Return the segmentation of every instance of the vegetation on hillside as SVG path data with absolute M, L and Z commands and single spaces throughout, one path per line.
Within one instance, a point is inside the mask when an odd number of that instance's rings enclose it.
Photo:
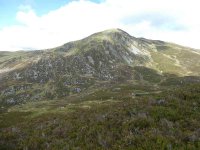
M 11 109 L 6 112 L 0 114 L 0 149 L 45 149 L 154 149 L 200 149 L 200 84 L 193 84 L 171 89 L 172 90 L 166 90 L 161 93 L 152 93 L 137 96 L 131 93 L 136 93 L 134 86 L 124 85 L 103 91 L 97 91 L 90 95 L 84 98 L 75 100 L 74 102 L 66 102 L 66 100 L 54 101 L 22 106 Z
M 161 41 L 133 37 L 118 28 L 97 33 L 78 41 L 70 42 L 58 47 L 46 50 L 30 51 L 6 52 L 0 52 L 0 150 L 13 150 L 17 149 L 30 150 L 41 150 L 48 149 L 52 150 L 69 149 L 77 150 L 88 149 L 110 149 L 114 150 L 123 149 L 150 149 L 154 150 L 191 149 L 200 149 L 200 52 L 196 50 L 178 45 Z

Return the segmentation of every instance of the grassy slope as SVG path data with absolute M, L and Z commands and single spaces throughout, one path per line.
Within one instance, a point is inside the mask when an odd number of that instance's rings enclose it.
M 152 59 L 153 59 L 153 66 L 157 69 L 163 72 L 165 72 L 179 75 L 183 76 L 188 75 L 194 75 L 199 76 L 200 74 L 200 53 L 193 50 L 189 48 L 183 47 L 173 44 L 168 43 L 164 43 L 164 44 L 156 46 L 157 50 L 158 51 L 150 51 Z
M 132 85 L 121 85 L 108 89 L 97 91 L 89 95 L 79 98 L 74 99 L 72 103 L 66 100 L 52 101 L 46 101 L 12 107 L 7 113 L 1 113 L 0 118 L 0 149 L 87 149 L 200 149 L 200 144 L 199 140 L 200 136 L 199 130 L 200 126 L 200 84 L 195 85 L 188 85 L 184 87 L 165 91 L 160 93 L 151 92 L 147 95 L 142 96 L 141 94 L 153 88 L 141 86 L 136 87 Z M 140 96 L 133 96 L 140 93 Z
M 107 85 L 100 89 L 95 85 L 82 93 L 78 96 L 74 95 L 65 98 L 48 101 L 44 100 L 10 107 L 7 112 L 7 108 L 1 107 L 0 120 L 0 149 L 200 149 L 200 145 L 199 141 L 200 135 L 200 108 L 200 85 L 186 85 L 189 83 L 195 82 L 200 79 L 179 78 L 175 75 L 185 76 L 183 75 L 200 75 L 200 63 L 199 54 L 192 53 L 189 49 L 172 44 L 162 42 L 158 42 L 157 47 L 157 51 L 150 50 L 151 56 L 154 62 L 152 68 L 165 72 L 172 73 L 167 75 L 158 73 L 154 70 L 143 67 L 139 67 L 131 68 L 131 75 L 135 77 L 135 81 L 128 81 L 132 84 L 113 85 L 109 86 Z M 53 48 L 49 53 L 54 56 L 61 55 L 65 56 L 86 53 L 90 51 L 96 44 L 100 44 L 98 50 L 102 50 L 102 42 L 106 37 L 96 35 L 96 39 L 86 39 L 82 41 L 75 42 L 75 49 L 72 42 L 72 48 L 65 52 L 66 47 L 59 47 L 59 50 Z M 37 57 L 40 52 L 33 53 L 15 52 L 17 53 L 2 52 L 0 55 L 0 68 L 5 66 L 10 67 L 27 60 L 26 59 L 30 57 Z M 50 85 L 41 86 L 34 84 L 34 89 L 49 89 Z M 7 84 L 13 85 L 13 81 L 9 81 Z M 186 83 L 185 87 L 180 88 L 179 85 L 183 86 Z M 108 39 L 111 43 L 114 41 Z M 5 64 L 9 62 L 10 66 Z M 100 58 L 98 55 L 95 59 Z M 175 85 L 177 89 L 173 89 Z M 171 88 L 171 91 L 166 90 Z M 159 86 L 161 84 L 166 86 Z M 67 90 L 62 88 L 60 90 Z M 33 91 L 27 91 L 32 93 Z

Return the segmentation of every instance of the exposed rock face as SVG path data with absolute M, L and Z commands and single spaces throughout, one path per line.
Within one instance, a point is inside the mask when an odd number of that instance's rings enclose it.
M 175 45 L 171 46 L 169 43 L 136 38 L 131 36 L 127 33 L 119 29 L 114 29 L 96 33 L 82 40 L 68 43 L 54 49 L 24 52 L 23 51 L 13 53 L 9 52 L 0 52 L 0 103 L 11 104 L 22 103 L 29 100 L 38 100 L 42 98 L 52 98 L 66 96 L 75 93 L 79 93 L 87 89 L 91 85 L 98 81 L 111 81 L 120 82 L 126 80 L 144 80 L 143 75 L 138 69 L 134 69 L 135 66 L 146 66 L 155 69 L 159 72 L 173 71 L 178 74 L 188 73 L 189 74 L 199 75 L 199 71 L 193 68 L 189 67 L 193 62 L 181 58 L 177 58 L 179 53 L 186 52 L 191 55 L 195 55 L 195 66 L 200 68 L 200 53 L 197 51 L 189 50 L 183 47 Z M 158 63 L 160 60 L 167 61 L 162 68 Z M 172 46 L 173 48 L 173 57 L 167 53 L 171 51 Z M 179 62 L 179 66 L 175 67 L 176 62 Z M 188 62 L 183 67 L 184 62 Z

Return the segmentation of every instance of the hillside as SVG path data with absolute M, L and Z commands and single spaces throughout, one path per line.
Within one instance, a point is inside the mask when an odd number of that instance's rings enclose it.
M 96 33 L 78 41 L 73 41 L 52 49 L 42 50 L 7 52 L 8 51 L 0 52 L 0 149 L 116 149 L 160 149 L 200 149 L 200 135 L 199 131 L 200 127 L 200 100 L 200 50 L 190 48 L 167 42 L 134 37 L 120 29 L 111 29 L 102 32 Z
M 68 43 L 56 48 L 47 50 L 31 51 L 5 52 L 0 52 L 0 76 L 1 103 L 5 105 L 10 105 L 43 99 L 50 98 L 57 98 L 64 97 L 84 91 L 102 81 L 118 83 L 128 81 L 133 81 L 150 82 L 150 83 L 154 82 L 162 84 L 169 76 L 175 76 L 179 77 L 188 76 L 199 76 L 200 72 L 200 51 L 165 42 L 149 40 L 142 38 L 136 38 L 131 36 L 127 33 L 119 29 L 112 29 L 94 34 L 82 40 Z

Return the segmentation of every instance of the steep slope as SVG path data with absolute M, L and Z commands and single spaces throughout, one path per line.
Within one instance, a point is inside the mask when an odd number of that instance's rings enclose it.
M 127 33 L 119 29 L 112 29 L 97 33 L 78 41 L 70 42 L 54 49 L 34 51 L 4 52 L 0 52 L 0 89 L 1 93 L 0 98 L 0 103 L 7 105 L 19 104 L 28 101 L 34 101 L 48 98 L 49 99 L 64 97 L 81 92 L 86 91 L 91 87 L 95 88 L 106 81 L 108 83 L 119 83 L 129 81 L 133 82 L 138 81 L 144 83 L 158 84 L 166 79 L 166 74 L 173 74 L 177 76 L 193 75 L 200 76 L 200 52 L 192 49 L 169 43 L 158 41 L 149 40 L 142 38 L 136 38 L 131 36 Z M 199 80 L 200 79 L 196 79 L 195 82 Z
M 176 74 L 181 75 L 179 76 L 194 75 L 199 76 L 200 74 L 200 51 L 186 47 L 185 47 L 171 43 L 164 43 L 166 42 L 147 40 L 152 43 L 151 44 L 153 48 L 151 49 L 149 49 L 150 54 L 153 61 L 150 66 L 151 66 L 157 70 L 164 72 Z

